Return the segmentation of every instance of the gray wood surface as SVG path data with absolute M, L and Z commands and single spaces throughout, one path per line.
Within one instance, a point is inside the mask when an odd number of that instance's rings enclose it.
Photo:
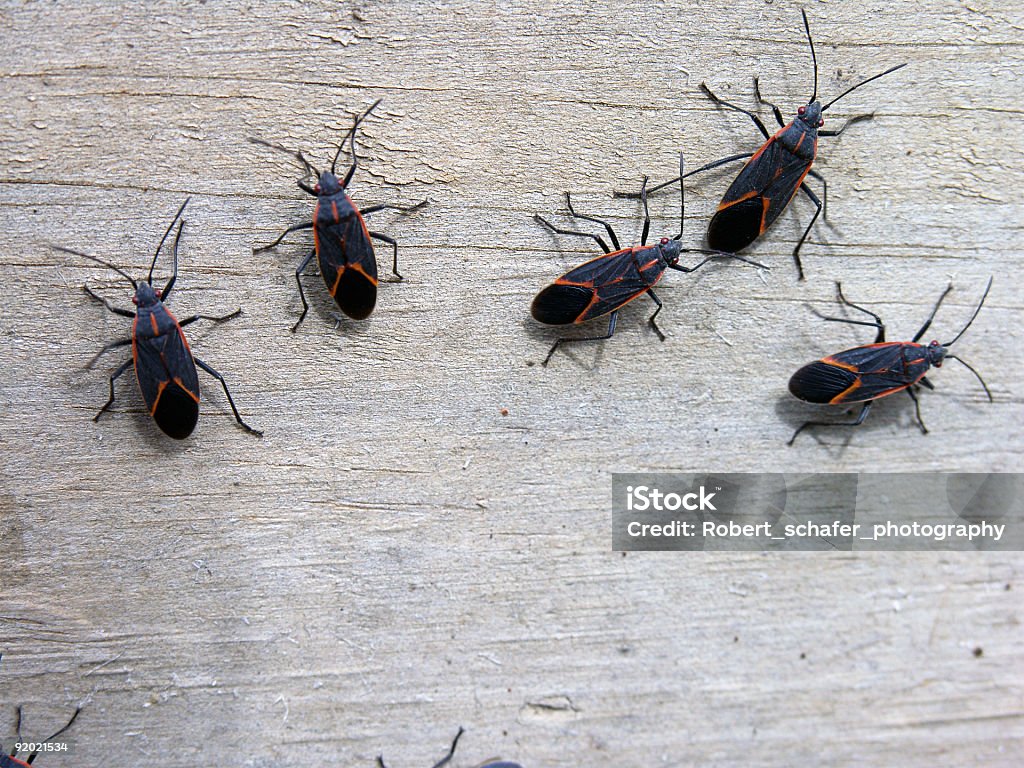
M 825 96 L 901 60 L 910 67 L 841 101 L 828 121 L 873 109 L 876 118 L 822 144 L 819 167 L 830 181 L 830 226 L 818 225 L 803 252 L 809 280 L 798 284 L 789 254 L 812 208 L 799 199 L 750 255 L 772 266 L 768 273 L 730 263 L 662 282 L 664 344 L 646 327 L 646 298 L 623 312 L 614 339 L 539 363 L 557 332 L 529 319 L 529 299 L 550 279 L 595 253 L 590 242 L 548 234 L 530 219 L 536 211 L 565 222 L 562 193 L 572 189 L 581 210 L 608 218 L 628 242 L 637 237 L 639 206 L 610 192 L 670 177 L 682 147 L 691 166 L 758 146 L 755 128 L 744 116 L 715 110 L 698 90 L 702 79 L 739 104 L 752 105 L 752 75 L 788 115 L 809 95 L 811 67 L 793 2 L 481 3 L 456 2 L 151 3 L 6 3 L 0 13 L 3 148 L 0 173 L 0 446 L 3 470 L 0 492 L 0 734 L 10 734 L 16 703 L 26 705 L 26 735 L 45 736 L 81 702 L 71 755 L 42 755 L 36 765 L 370 766 L 379 752 L 395 767 L 432 765 L 465 725 L 456 767 L 498 754 L 526 765 L 1016 765 L 1023 746 L 1020 554 L 648 555 L 610 553 L 610 471 L 638 470 L 794 471 L 894 470 L 1019 471 L 1022 467 L 1022 59 L 1021 0 L 808 3 Z M 246 418 L 267 432 L 260 441 L 237 430 L 222 392 L 206 378 L 199 429 L 181 445 L 162 437 L 146 415 L 131 373 L 121 381 L 114 413 L 92 424 L 120 352 L 85 373 L 88 358 L 127 327 L 80 292 L 86 282 L 123 305 L 131 296 L 116 274 L 46 247 L 53 242 L 87 250 L 140 274 L 174 209 L 191 194 L 174 312 L 245 310 L 239 320 L 189 330 L 193 350 L 224 373 Z M 784 442 L 813 409 L 789 398 L 785 382 L 799 364 L 870 339 L 868 331 L 820 322 L 804 304 L 833 311 L 834 281 L 887 319 L 893 339 L 912 336 L 949 280 L 957 286 L 934 325 L 944 339 L 964 323 L 991 274 L 996 280 L 986 308 L 957 348 L 989 381 L 993 405 L 966 369 L 948 364 L 921 399 L 930 435 L 919 434 L 907 397 L 880 403 L 861 430 Z M 301 149 L 322 165 L 354 114 L 381 96 L 385 102 L 365 124 L 352 196 L 361 203 L 431 201 L 416 215 L 374 214 L 373 226 L 400 239 L 405 284 L 383 284 L 374 316 L 335 328 L 329 299 L 315 275 L 307 280 L 312 309 L 299 333 L 288 333 L 299 307 L 292 271 L 311 241 L 301 232 L 269 254 L 250 251 L 311 213 L 290 159 L 246 142 L 253 135 Z M 730 170 L 689 185 L 685 242 L 696 247 Z M 652 198 L 655 237 L 676 232 L 678 196 Z

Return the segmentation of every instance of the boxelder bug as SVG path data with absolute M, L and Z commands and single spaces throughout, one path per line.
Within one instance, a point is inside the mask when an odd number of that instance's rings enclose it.
M 942 302 L 952 289 L 951 283 L 943 292 L 927 320 L 910 342 L 885 342 L 885 328 L 878 315 L 847 300 L 842 292 L 841 285 L 836 283 L 839 301 L 872 317 L 874 322 L 826 316 L 813 311 L 825 320 L 877 328 L 875 343 L 850 349 L 806 365 L 793 375 L 789 383 L 789 391 L 800 400 L 818 404 L 833 404 L 864 403 L 855 422 L 841 423 L 809 421 L 800 426 L 787 444 L 792 445 L 798 435 L 809 426 L 858 426 L 863 422 L 875 400 L 905 390 L 914 402 L 917 421 L 923 433 L 928 432 L 921 418 L 919 402 L 914 390 L 917 385 L 934 388 L 926 376 L 931 367 L 941 367 L 945 359 L 954 359 L 966 366 L 978 379 L 991 402 L 991 392 L 978 372 L 964 360 L 949 353 L 949 349 L 968 329 L 981 310 L 992 284 L 991 277 L 980 302 L 967 324 L 950 342 L 943 343 L 933 340 L 927 345 L 917 343 L 930 326 Z
M 464 733 L 464 729 L 460 727 L 456 735 L 446 756 L 434 765 L 433 768 L 441 768 L 450 762 L 453 757 L 459 740 Z M 522 768 L 516 762 L 500 761 L 490 761 L 477 767 L 479 768 Z M 382 756 L 377 757 L 378 768 L 387 768 Z
M 392 272 L 399 281 L 403 279 L 398 270 L 398 243 L 389 236 L 368 229 L 362 216 L 389 208 L 407 213 L 427 205 L 427 200 L 408 207 L 383 203 L 359 210 L 346 192 L 357 167 L 355 136 L 358 126 L 382 100 L 378 99 L 363 113 L 355 118 L 349 133 L 343 138 L 332 161 L 330 171 L 320 172 L 301 154 L 259 139 L 249 138 L 254 143 L 284 151 L 297 157 L 307 173 L 297 184 L 301 189 L 317 198 L 313 221 L 291 226 L 272 242 L 252 251 L 258 253 L 275 247 L 291 232 L 312 228 L 314 236 L 314 248 L 294 270 L 303 307 L 300 317 L 291 329 L 294 333 L 304 320 L 309 308 L 300 279 L 301 274 L 315 256 L 322 276 L 330 294 L 344 313 L 355 320 L 369 317 L 375 307 L 378 281 L 377 265 L 371 238 L 392 244 L 394 254 Z M 336 165 L 345 143 L 351 138 L 351 166 L 341 181 L 335 174 Z M 319 180 L 312 188 L 305 180 L 314 176 Z
M 82 252 L 58 246 L 52 246 L 57 250 L 88 259 L 114 270 L 129 281 L 136 292 L 132 300 L 138 311 L 117 308 L 85 286 L 83 290 L 113 313 L 133 319 L 132 336 L 106 344 L 90 361 L 86 368 L 91 368 L 102 354 L 110 350 L 132 344 L 132 356 L 110 376 L 110 396 L 94 418 L 95 422 L 114 402 L 114 383 L 133 363 L 141 393 L 151 415 L 161 430 L 173 439 L 184 439 L 192 433 L 198 420 L 200 392 L 196 366 L 200 367 L 220 382 L 238 424 L 250 433 L 261 437 L 262 432 L 247 425 L 239 414 L 223 376 L 192 353 L 183 332 L 183 327 L 201 319 L 223 322 L 241 314 L 241 308 L 221 317 L 196 314 L 179 322 L 165 306 L 178 276 L 178 248 L 184 222 L 179 220 L 189 200 L 185 199 L 158 244 L 145 282 L 138 282 L 121 269 L 108 262 Z M 173 244 L 173 273 L 162 290 L 152 288 L 153 270 L 161 249 L 177 221 L 178 225 Z
M 645 177 L 640 194 L 644 210 L 644 221 L 640 245 L 622 249 L 613 228 L 601 219 L 576 213 L 572 205 L 570 194 L 566 192 L 566 204 L 571 217 L 603 224 L 616 250 L 611 250 L 599 235 L 556 227 L 538 214 L 534 219 L 552 232 L 593 238 L 606 254 L 589 261 L 564 274 L 538 293 L 531 306 L 531 314 L 539 322 L 550 325 L 578 324 L 610 313 L 608 329 L 605 336 L 577 338 L 559 338 L 552 346 L 543 362 L 545 367 L 560 344 L 609 339 L 614 334 L 618 310 L 646 292 L 658 306 L 648 322 L 662 341 L 666 338 L 655 322 L 663 305 L 652 289 L 668 269 L 690 273 L 716 258 L 732 258 L 763 268 L 761 264 L 733 254 L 699 249 L 685 249 L 680 244 L 685 206 L 682 180 L 683 160 L 680 156 L 681 219 L 679 233 L 671 238 L 663 238 L 655 245 L 646 245 L 650 224 Z M 681 253 L 703 253 L 711 254 L 692 268 L 678 264 Z
M 715 161 L 689 172 L 693 175 L 745 158 L 750 158 L 724 195 L 708 227 L 707 242 L 711 249 L 736 253 L 747 247 L 765 232 L 786 208 L 799 189 L 815 204 L 816 210 L 793 251 L 800 281 L 805 279 L 799 251 L 823 208 L 827 219 L 827 186 L 824 178 L 811 168 L 816 157 L 818 136 L 837 137 L 852 123 L 873 118 L 873 113 L 853 116 L 836 130 L 819 130 L 824 124 L 823 113 L 848 94 L 866 84 L 905 67 L 906 63 L 892 67 L 857 84 L 823 106 L 817 100 L 818 68 L 806 12 L 801 11 L 811 52 L 814 74 L 814 90 L 806 106 L 799 106 L 795 119 L 786 124 L 780 108 L 762 98 L 757 77 L 755 80 L 755 95 L 758 102 L 770 106 L 780 128 L 773 136 L 756 114 L 719 98 L 702 82 L 701 87 L 705 94 L 717 104 L 747 115 L 755 124 L 766 140 L 757 152 L 737 154 Z M 809 174 L 822 183 L 823 203 L 804 181 Z M 671 180 L 648 190 L 653 193 L 676 182 Z M 616 193 L 621 197 L 635 197 L 635 193 Z
M 47 744 L 51 742 L 70 728 L 81 711 L 80 706 L 76 709 L 68 722 L 56 732 L 41 742 L 32 742 L 33 750 L 24 761 L 17 758 L 19 747 L 23 743 L 21 734 L 22 709 L 19 705 L 17 709 L 16 730 L 16 742 L 10 754 L 5 754 L 0 744 L 0 768 L 26 768 L 32 765 L 40 750 Z

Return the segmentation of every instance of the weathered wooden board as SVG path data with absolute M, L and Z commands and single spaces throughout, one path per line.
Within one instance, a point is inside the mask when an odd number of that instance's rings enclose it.
M 427 766 L 440 758 L 459 724 L 467 729 L 455 766 L 499 754 L 527 765 L 1013 765 L 1023 749 L 1020 555 L 620 555 L 609 552 L 609 472 L 627 470 L 1021 470 L 1024 163 L 1021 78 L 1024 7 L 1020 1 L 809 3 L 825 96 L 900 60 L 911 66 L 836 105 L 834 119 L 873 109 L 876 118 L 821 146 L 831 209 L 803 252 L 809 280 L 798 285 L 789 254 L 812 208 L 800 199 L 751 255 L 772 265 L 770 273 L 730 264 L 664 279 L 663 345 L 647 329 L 645 300 L 624 312 L 615 339 L 538 364 L 556 333 L 529 320 L 528 301 L 549 279 L 594 253 L 590 243 L 542 231 L 532 214 L 562 218 L 562 191 L 572 189 L 581 210 L 607 217 L 629 241 L 638 233 L 638 205 L 610 193 L 671 175 L 682 147 L 691 166 L 757 146 L 756 130 L 743 116 L 714 110 L 698 91 L 702 79 L 736 102 L 751 104 L 752 76 L 789 112 L 810 94 L 810 69 L 796 5 L 788 2 L 525 3 L 403 2 L 6 4 L 0 11 L 3 148 L 0 240 L 1 450 L 0 733 L 12 730 L 15 703 L 25 703 L 28 735 L 45 736 L 81 701 L 72 755 L 43 755 L 38 765 L 369 766 L 380 751 L 396 766 Z M 190 330 L 193 349 L 225 374 L 247 419 L 267 432 L 259 441 L 235 428 L 222 393 L 207 379 L 200 426 L 190 441 L 173 445 L 150 424 L 129 374 L 112 415 L 92 424 L 119 355 L 84 373 L 90 355 L 127 328 L 80 292 L 85 282 L 126 304 L 125 281 L 46 246 L 63 242 L 141 272 L 170 215 L 191 194 L 175 312 L 245 310 L 237 321 Z M 985 375 L 997 401 L 990 405 L 967 370 L 947 365 L 922 403 L 931 435 L 916 431 L 908 398 L 882 403 L 857 433 L 784 442 L 810 411 L 787 396 L 786 381 L 797 365 L 869 338 L 863 331 L 820 322 L 804 303 L 831 310 L 836 278 L 854 299 L 884 314 L 894 338 L 912 335 L 949 279 L 957 288 L 935 324 L 940 339 L 961 327 L 991 274 L 996 282 L 986 308 L 958 349 Z M 254 135 L 302 149 L 323 164 L 353 115 L 380 96 L 386 101 L 366 123 L 353 196 L 362 203 L 431 201 L 416 215 L 374 214 L 374 227 L 400 239 L 405 284 L 384 284 L 372 319 L 335 328 L 323 286 L 310 277 L 311 314 L 298 334 L 288 333 L 299 307 L 292 271 L 310 244 L 301 232 L 270 254 L 250 250 L 311 213 L 289 159 L 245 141 Z M 724 171 L 689 186 L 685 241 L 695 247 L 729 175 Z M 678 197 L 654 197 L 655 235 L 675 233 Z

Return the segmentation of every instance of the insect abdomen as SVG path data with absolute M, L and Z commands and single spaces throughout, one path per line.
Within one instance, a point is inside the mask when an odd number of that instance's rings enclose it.
M 173 439 L 183 439 L 188 437 L 193 431 L 198 420 L 199 412 L 199 405 L 196 396 L 181 387 L 174 381 L 170 381 L 162 390 L 153 406 L 152 415 L 159 428 Z
M 354 319 L 359 320 L 364 319 L 371 314 L 375 306 L 377 292 L 376 287 L 376 282 L 362 271 L 350 266 L 342 270 L 331 292 L 337 304 L 345 314 Z
M 735 253 L 747 247 L 761 234 L 765 208 L 763 196 L 756 196 L 721 209 L 716 212 L 709 225 L 707 237 L 709 248 L 730 253 Z
M 543 289 L 534 299 L 531 306 L 531 314 L 539 322 L 550 325 L 562 325 L 576 322 L 592 302 L 594 297 L 593 290 L 579 286 L 555 283 Z
M 822 404 L 828 404 L 852 387 L 858 380 L 858 375 L 852 371 L 819 360 L 802 367 L 789 380 L 789 391 L 796 397 L 807 402 Z

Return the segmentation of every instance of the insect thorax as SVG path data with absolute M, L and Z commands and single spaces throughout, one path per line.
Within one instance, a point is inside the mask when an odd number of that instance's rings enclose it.
M 137 286 L 135 294 L 133 298 L 133 303 L 141 308 L 145 308 L 152 307 L 161 303 L 161 299 L 158 293 L 150 284 L 140 281 Z
M 333 196 L 343 189 L 341 182 L 335 174 L 329 171 L 325 171 L 320 174 L 316 190 L 318 195 L 323 196 Z
M 664 262 L 666 266 L 673 266 L 679 262 L 682 249 L 680 240 L 668 240 L 664 239 L 658 246 L 659 255 Z
M 945 357 L 948 353 L 948 348 L 937 341 L 933 341 L 926 346 L 926 354 L 929 364 L 936 367 L 941 367 Z

